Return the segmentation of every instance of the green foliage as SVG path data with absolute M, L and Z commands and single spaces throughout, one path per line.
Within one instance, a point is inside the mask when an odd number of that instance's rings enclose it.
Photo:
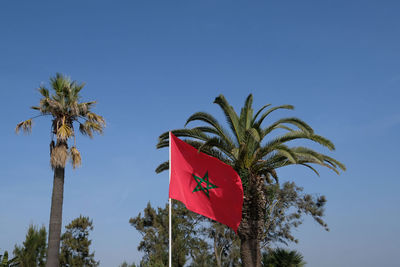
M 89 232 L 93 230 L 93 226 L 92 221 L 88 218 L 81 215 L 75 219 L 69 224 L 65 227 L 66 229 L 65 233 L 61 236 L 61 243 L 60 266 L 66 267 L 81 266 L 94 267 L 99 265 L 99 262 L 94 260 L 94 252 L 90 253 L 91 240 L 88 239 L 89 235 Z
M 263 254 L 262 262 L 262 266 L 265 267 L 300 267 L 305 266 L 306 262 L 304 262 L 303 257 L 300 253 L 294 250 L 291 251 L 280 248 L 278 248 L 266 253 Z
M 272 244 L 277 243 L 282 243 L 286 245 L 290 242 L 294 242 L 297 243 L 298 241 L 292 234 L 292 230 L 302 224 L 303 220 L 303 216 L 308 215 L 313 217 L 316 222 L 322 226 L 325 230 L 329 230 L 327 225 L 322 218 L 324 215 L 324 209 L 326 202 L 326 198 L 323 196 L 311 196 L 313 195 L 303 193 L 303 188 L 299 187 L 293 182 L 286 182 L 282 185 L 277 184 L 265 185 L 265 194 L 267 198 L 266 205 L 266 215 L 263 240 L 262 238 L 264 247 L 269 249 Z
M 13 253 L 18 259 L 20 267 L 41 267 L 45 266 L 46 248 L 47 250 L 46 237 L 47 235 L 45 227 L 43 225 L 40 229 L 34 225 L 30 225 L 27 232 L 25 240 L 22 246 L 18 246 L 16 245 Z
M 9 260 L 8 252 L 6 250 L 3 255 L 0 255 L 0 267 L 15 267 L 19 265 L 19 261 L 17 257 L 15 257 Z
M 232 267 L 241 265 L 240 256 L 240 241 L 237 235 L 228 227 L 224 225 L 214 221 L 207 219 L 204 220 L 210 223 L 206 223 L 201 232 L 202 235 L 205 240 L 209 240 L 210 252 L 212 260 L 215 266 L 224 267 Z
M 163 208 L 154 209 L 149 203 L 145 209 L 142 217 L 140 212 L 138 216 L 129 220 L 130 224 L 137 229 L 143 238 L 138 247 L 138 250 L 144 252 L 144 256 L 139 266 L 168 266 L 168 205 Z M 179 202 L 173 200 L 172 227 L 173 234 L 172 239 L 172 254 L 173 266 L 183 266 L 188 262 L 189 258 L 193 261 L 194 266 L 202 266 L 197 264 L 208 258 L 203 254 L 207 252 L 208 247 L 207 243 L 197 236 L 198 225 L 201 219 L 200 216 L 189 211 Z
M 218 266 L 231 267 L 240 265 L 239 240 L 236 234 L 229 228 L 217 222 L 212 221 L 202 216 L 187 210 L 182 203 L 173 200 L 172 225 L 172 244 L 173 248 L 172 253 L 173 266 L 182 266 L 199 267 Z M 154 209 L 149 203 L 145 209 L 143 216 L 140 214 L 136 217 L 130 219 L 130 223 L 141 233 L 143 237 L 139 245 L 138 249 L 145 253 L 140 266 L 168 266 L 168 204 L 163 208 Z
M 140 267 L 135 264 L 136 263 L 129 264 L 125 261 L 118 267 Z
M 315 164 L 330 168 L 337 173 L 339 169 L 345 170 L 345 165 L 326 155 L 317 152 L 305 147 L 288 147 L 287 142 L 303 139 L 312 141 L 334 151 L 334 144 L 327 139 L 314 133 L 313 129 L 306 123 L 298 118 L 292 117 L 280 119 L 263 128 L 262 124 L 272 112 L 281 109 L 293 109 L 292 105 L 284 105 L 263 110 L 271 105 L 263 106 L 253 117 L 254 112 L 252 106 L 253 97 L 250 93 L 239 115 L 235 111 L 229 104 L 223 95 L 218 96 L 214 102 L 219 105 L 225 116 L 230 132 L 226 129 L 210 114 L 203 112 L 197 112 L 190 116 L 185 124 L 196 121 L 207 124 L 204 126 L 172 130 L 172 134 L 185 139 L 185 141 L 202 151 L 215 157 L 232 166 L 239 173 L 248 172 L 271 183 L 271 178 L 278 180 L 275 169 L 295 164 L 306 166 L 317 172 L 308 164 Z M 167 132 L 160 135 L 157 148 L 168 147 L 169 136 Z M 164 163 L 157 168 L 157 172 L 165 170 L 169 167 Z M 247 184 L 247 177 L 241 177 L 243 184 Z
M 240 254 L 240 241 L 238 237 L 230 228 L 189 211 L 179 201 L 174 201 L 173 208 L 173 225 L 178 216 L 180 225 L 191 225 L 191 227 L 181 227 L 178 231 L 174 226 L 173 233 L 173 243 L 178 242 L 177 246 L 186 248 L 188 256 L 185 262 L 190 258 L 191 262 L 190 267 L 221 266 L 228 267 L 241 265 Z M 292 230 L 301 225 L 304 216 L 311 216 L 323 227 L 328 231 L 327 224 L 322 220 L 326 200 L 324 196 L 314 196 L 303 193 L 303 188 L 299 187 L 293 182 L 287 182 L 281 185 L 277 184 L 265 185 L 267 199 L 266 204 L 266 215 L 262 247 L 263 251 L 272 251 L 271 246 L 281 243 L 286 244 L 299 241 L 292 235 Z M 159 266 L 167 266 L 168 260 L 168 205 L 163 209 L 159 208 L 157 213 L 149 203 L 142 218 L 141 214 L 129 221 L 142 235 L 143 239 L 139 246 L 139 250 L 144 251 L 145 255 L 141 266 L 153 266 L 157 261 L 162 262 Z M 194 237 L 203 240 L 194 247 L 184 243 L 184 237 L 192 235 L 196 233 Z M 173 259 L 178 255 L 173 249 Z

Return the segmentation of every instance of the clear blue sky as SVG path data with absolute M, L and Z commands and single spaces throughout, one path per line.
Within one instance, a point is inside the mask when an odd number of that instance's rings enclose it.
M 309 266 L 396 266 L 400 245 L 399 168 L 400 94 L 400 3 L 396 1 L 170 1 L 0 1 L 0 54 L 1 144 L 0 163 L 0 251 L 13 249 L 15 243 L 22 244 L 29 223 L 48 225 L 52 178 L 49 160 L 50 121 L 43 119 L 36 120 L 31 136 L 14 135 L 15 124 L 35 113 L 29 107 L 38 103 L 39 95 L 35 88 L 59 71 L 88 84 L 82 93 L 86 100 L 98 99 L 96 111 L 107 119 L 108 125 L 104 135 L 91 140 L 84 137 L 78 137 L 78 148 L 82 151 L 83 165 L 79 170 L 66 169 L 63 222 L 67 223 L 82 213 L 94 220 L 93 247 L 102 266 L 118 266 L 123 260 L 139 262 L 140 255 L 136 249 L 141 236 L 128 223 L 129 218 L 137 215 L 149 201 L 157 207 L 167 202 L 168 174 L 155 175 L 154 168 L 169 156 L 167 150 L 155 150 L 158 134 L 170 129 L 182 127 L 190 114 L 203 109 L 223 119 L 213 100 L 221 92 L 236 108 L 240 108 L 246 96 L 253 92 L 257 108 L 267 103 L 295 105 L 296 111 L 278 113 L 275 117 L 298 116 L 313 126 L 316 132 L 330 138 L 336 145 L 337 150 L 332 155 L 346 164 L 349 170 L 340 176 L 322 169 L 320 179 L 299 166 L 280 171 L 281 177 L 295 180 L 306 192 L 326 195 L 328 200 L 326 219 L 332 231 L 326 232 L 309 218 L 296 233 L 301 243 L 292 247 L 303 253 Z

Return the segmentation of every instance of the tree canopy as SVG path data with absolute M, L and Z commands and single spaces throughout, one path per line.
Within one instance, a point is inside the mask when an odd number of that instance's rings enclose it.
M 94 267 L 99 265 L 99 262 L 94 259 L 94 252 L 90 252 L 90 246 L 92 241 L 89 238 L 89 234 L 93 229 L 93 222 L 88 218 L 81 215 L 75 219 L 69 224 L 65 227 L 66 229 L 65 233 L 61 237 L 61 247 L 60 262 L 60 266 L 67 267 L 81 266 Z
M 27 232 L 25 240 L 22 246 L 16 245 L 13 253 L 18 259 L 20 267 L 44 267 L 46 262 L 45 258 L 46 256 L 47 242 L 46 244 L 47 233 L 45 227 L 38 228 L 38 226 L 30 225 Z

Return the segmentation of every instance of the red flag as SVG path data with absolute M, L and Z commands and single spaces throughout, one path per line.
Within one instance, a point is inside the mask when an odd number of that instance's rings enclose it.
M 243 190 L 241 180 L 239 176 L 232 167 L 215 158 L 200 152 L 195 148 L 170 133 L 170 178 L 169 197 L 181 201 L 190 210 L 224 224 L 228 226 L 237 232 L 242 216 L 243 194 Z

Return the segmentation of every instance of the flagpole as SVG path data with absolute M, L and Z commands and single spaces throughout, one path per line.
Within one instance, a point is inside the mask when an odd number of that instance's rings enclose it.
M 169 267 L 172 267 L 172 214 L 172 202 L 170 197 L 169 199 Z M 169 132 L 169 184 L 171 180 L 171 132 Z

